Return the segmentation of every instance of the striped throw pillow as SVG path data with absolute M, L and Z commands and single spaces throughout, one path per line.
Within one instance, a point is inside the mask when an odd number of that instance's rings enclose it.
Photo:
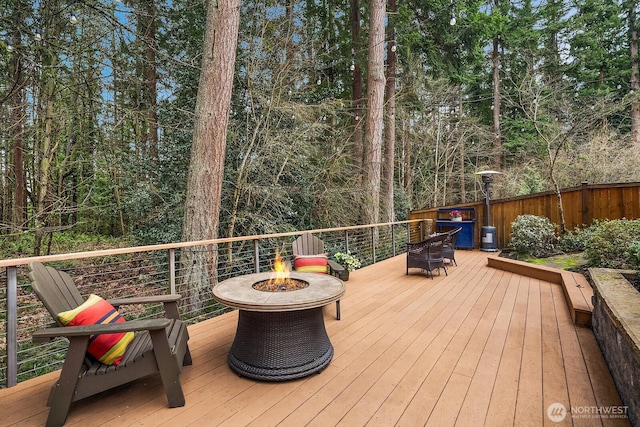
M 319 254 L 317 255 L 294 255 L 294 270 L 301 272 L 322 273 L 327 273 L 327 261 L 328 257 L 327 254 Z
M 121 323 L 126 321 L 111 304 L 100 297 L 92 294 L 84 303 L 75 309 L 59 313 L 58 318 L 64 326 L 77 326 L 99 324 Z M 132 340 L 134 336 L 134 332 L 123 332 L 125 333 L 101 334 L 97 334 L 90 337 L 88 348 L 88 352 L 99 361 L 105 364 L 119 365 L 127 346 Z

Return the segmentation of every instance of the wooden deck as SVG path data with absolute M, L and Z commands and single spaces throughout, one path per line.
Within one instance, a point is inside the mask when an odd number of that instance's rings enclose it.
M 549 405 L 558 402 L 569 408 L 582 408 L 582 419 L 569 415 L 558 425 L 595 426 L 629 425 L 628 420 L 583 414 L 588 408 L 618 406 L 622 404 L 591 330 L 573 324 L 561 286 L 486 266 L 488 256 L 496 256 L 478 251 L 457 251 L 458 267 L 449 267 L 449 274 L 430 279 L 413 269 L 407 277 L 403 255 L 351 273 L 346 295 L 342 300 L 342 321 L 335 320 L 335 306 L 325 306 L 326 328 L 336 351 L 333 360 L 322 373 L 286 383 L 264 383 L 237 377 L 227 366 L 226 356 L 234 336 L 237 311 L 190 327 L 193 366 L 186 367 L 181 377 L 186 396 L 186 407 L 168 409 L 160 380 L 155 377 L 73 404 L 66 425 L 170 426 L 263 426 L 396 425 L 471 426 L 556 425 L 546 415 Z M 56 372 L 0 391 L 0 425 L 43 425 L 47 415 L 46 399 Z

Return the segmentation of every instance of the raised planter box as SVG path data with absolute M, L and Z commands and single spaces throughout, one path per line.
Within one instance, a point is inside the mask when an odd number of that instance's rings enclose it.
M 640 426 L 640 394 L 638 390 L 640 383 L 640 293 L 624 278 L 623 273 L 632 273 L 628 271 L 598 268 L 589 268 L 594 290 L 593 303 L 594 307 L 592 321 L 594 334 L 603 354 L 622 400 L 628 408 L 627 412 L 629 419 L 634 426 Z

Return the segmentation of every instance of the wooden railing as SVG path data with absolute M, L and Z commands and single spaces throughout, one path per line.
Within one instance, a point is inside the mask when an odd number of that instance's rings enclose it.
M 0 346 L 0 387 L 10 387 L 21 381 L 58 368 L 61 364 L 65 346 L 60 340 L 35 346 L 31 339 L 32 332 L 51 324 L 51 319 L 30 288 L 26 265 L 32 261 L 39 261 L 65 271 L 73 277 L 82 294 L 98 293 L 106 298 L 174 293 L 182 294 L 191 284 L 186 284 L 179 266 L 180 253 L 184 250 L 199 251 L 212 250 L 218 253 L 217 279 L 221 280 L 237 275 L 270 270 L 276 251 L 286 258 L 290 255 L 291 242 L 299 235 L 310 232 L 324 241 L 328 255 L 348 251 L 355 254 L 364 267 L 404 252 L 408 241 L 420 240 L 427 222 L 420 220 L 409 220 L 390 223 L 308 230 L 266 235 L 258 235 L 94 251 L 0 260 L 0 280 L 4 285 L 0 290 L 0 315 L 5 321 L 0 323 L 0 343 L 7 343 Z M 189 307 L 182 298 L 181 313 L 186 322 L 195 323 L 212 317 L 229 310 L 212 299 L 210 283 L 201 289 L 202 303 L 200 307 Z M 130 318 L 146 318 L 155 316 L 156 312 L 133 312 L 124 314 Z
M 640 182 L 630 183 L 592 184 L 584 183 L 580 186 L 561 190 L 562 202 L 566 228 L 570 230 L 585 225 L 591 225 L 594 220 L 615 219 L 625 218 L 630 219 L 640 218 Z M 494 200 L 490 200 L 490 215 L 491 225 L 496 227 L 498 248 L 506 248 L 509 244 L 511 232 L 511 224 L 519 215 L 528 214 L 547 217 L 553 223 L 559 225 L 561 221 L 557 194 L 552 191 L 531 195 Z M 472 207 L 476 209 L 476 220 L 474 237 L 476 249 L 481 247 L 481 226 L 486 225 L 485 218 L 485 200 L 449 207 Z M 409 213 L 409 219 L 431 219 L 435 221 L 438 207 L 414 210 Z

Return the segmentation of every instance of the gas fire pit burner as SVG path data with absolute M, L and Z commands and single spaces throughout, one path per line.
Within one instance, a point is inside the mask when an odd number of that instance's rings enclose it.
M 263 280 L 251 285 L 254 289 L 265 292 L 286 292 L 299 290 L 308 287 L 309 283 L 305 281 L 301 280 L 290 280 L 286 283 L 282 284 L 272 280 Z
M 344 283 L 335 277 L 323 274 L 290 272 L 290 279 L 308 284 L 300 289 L 285 291 L 265 291 L 256 289 L 256 285 L 270 280 L 272 273 L 258 273 L 235 277 L 219 283 L 213 289 L 214 298 L 220 303 L 239 309 L 236 335 L 228 356 L 228 362 L 231 369 L 241 376 L 259 380 L 274 381 L 283 381 L 304 377 L 321 371 L 329 364 L 333 356 L 333 348 L 326 332 L 322 307 L 340 299 L 345 293 Z

